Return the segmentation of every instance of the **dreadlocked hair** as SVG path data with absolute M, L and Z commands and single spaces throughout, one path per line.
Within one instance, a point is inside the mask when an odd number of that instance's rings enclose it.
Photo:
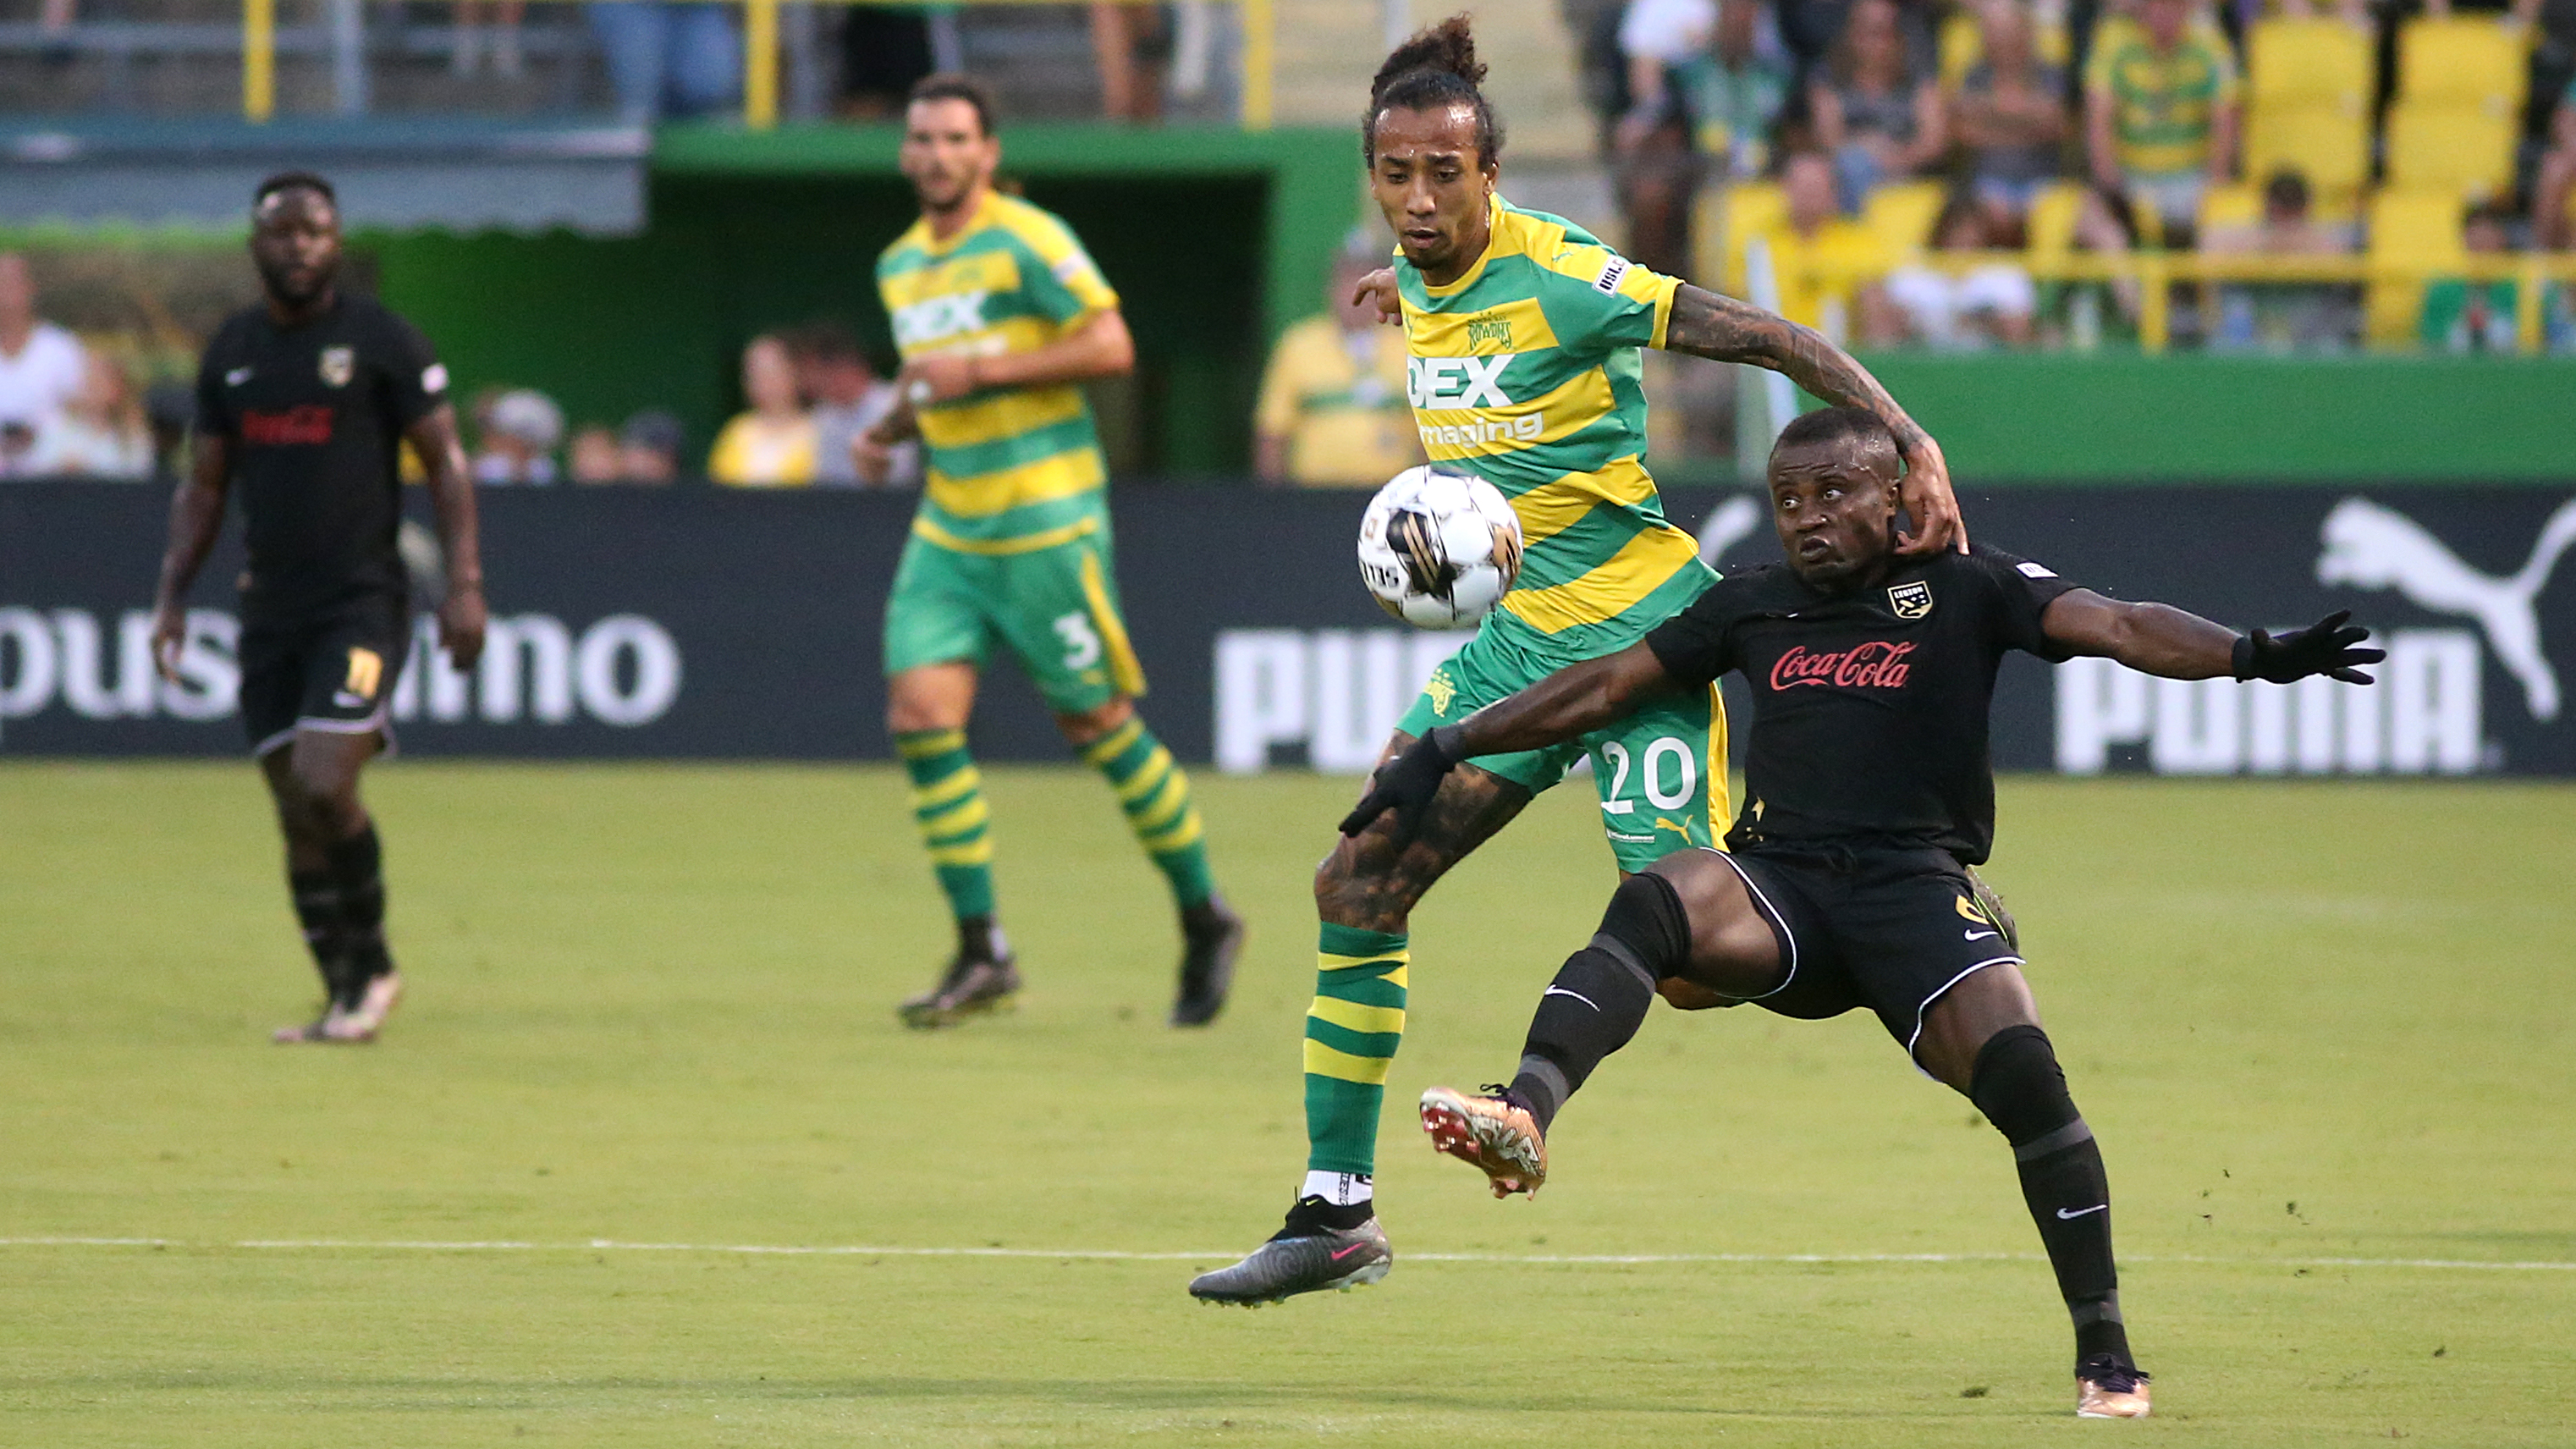
M 1484 164 L 1497 163 L 1505 135 L 1480 87 L 1488 68 L 1477 59 L 1470 18 L 1462 12 L 1415 34 L 1389 54 L 1373 79 L 1369 110 L 1363 121 L 1364 159 L 1373 166 L 1376 121 L 1387 110 L 1430 111 L 1461 104 L 1471 108 L 1475 118 L 1477 148 Z

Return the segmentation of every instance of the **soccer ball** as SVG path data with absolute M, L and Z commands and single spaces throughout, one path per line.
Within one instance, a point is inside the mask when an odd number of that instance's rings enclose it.
M 1481 619 L 1512 586 L 1522 560 L 1523 544 L 1517 517 L 1499 490 L 1482 478 L 1436 465 L 1414 467 L 1396 476 L 1375 495 L 1363 516 L 1357 551 L 1364 582 L 1382 608 L 1416 626 L 1435 629 L 1466 627 Z

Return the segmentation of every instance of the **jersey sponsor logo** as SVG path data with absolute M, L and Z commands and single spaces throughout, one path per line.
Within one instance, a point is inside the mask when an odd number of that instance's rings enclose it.
M 1918 647 L 1915 643 L 1876 640 L 1864 642 L 1846 650 L 1824 653 L 1811 652 L 1802 645 L 1794 645 L 1776 661 L 1770 673 L 1770 686 L 1775 692 L 1802 686 L 1893 689 L 1905 687 L 1910 673 L 1909 655 Z
M 1599 274 L 1591 284 L 1594 289 L 1606 295 L 1615 295 L 1630 263 L 1622 257 L 1613 255 L 1608 258 Z
M 239 386 L 245 383 L 252 377 L 254 369 L 246 365 L 228 370 L 222 377 L 225 384 L 231 386 Z
M 334 410 L 328 406 L 307 404 L 278 411 L 246 409 L 241 417 L 241 434 L 246 443 L 273 446 L 320 445 L 329 443 L 333 432 Z
M 1933 599 L 1927 580 L 1914 580 L 1888 587 L 1887 593 L 1891 610 L 1898 619 L 1917 620 L 1927 616 L 1932 611 Z
M 337 388 L 346 386 L 354 376 L 354 348 L 344 345 L 324 348 L 319 355 L 318 371 L 320 378 L 326 386 Z
M 897 347 L 909 349 L 930 346 L 949 339 L 982 330 L 986 325 L 982 310 L 991 293 L 984 290 L 972 290 L 931 297 L 894 310 L 890 316 Z
M 1412 357 L 1407 360 L 1407 394 L 1410 405 L 1417 409 L 1509 408 L 1514 401 L 1501 387 L 1502 372 L 1519 354 L 1506 352 L 1483 356 L 1453 357 Z

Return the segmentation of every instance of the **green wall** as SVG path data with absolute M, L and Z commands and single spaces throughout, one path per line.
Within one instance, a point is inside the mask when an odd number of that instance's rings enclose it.
M 2576 358 L 2250 358 L 2102 353 L 1950 356 L 1875 353 L 1863 359 L 1903 405 L 1940 440 L 1955 476 L 1967 480 L 2576 481 Z
M 760 330 L 828 316 L 849 325 L 884 363 L 893 352 L 872 285 L 874 257 L 916 214 L 896 167 L 892 127 L 810 126 L 754 134 L 723 126 L 671 127 L 656 138 L 646 233 L 633 239 L 421 233 L 369 238 L 386 298 L 434 337 L 466 390 L 502 381 L 539 386 L 558 398 L 577 422 L 612 421 L 641 406 L 664 406 L 682 416 L 698 449 L 740 401 L 734 374 L 741 342 Z M 1332 253 L 1357 214 L 1357 166 L 1342 132 L 1148 131 L 1081 125 L 1005 131 L 1005 169 L 1035 202 L 1065 216 L 1121 292 L 1140 355 L 1133 382 L 1101 391 L 1104 436 L 1120 471 L 1183 476 L 1241 473 L 1248 464 L 1248 421 L 1269 339 L 1319 304 Z

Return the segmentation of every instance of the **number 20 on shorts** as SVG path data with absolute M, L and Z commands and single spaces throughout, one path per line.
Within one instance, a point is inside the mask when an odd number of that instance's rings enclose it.
M 1609 787 L 1602 792 L 1601 809 L 1612 815 L 1632 815 L 1635 803 L 1627 788 L 1633 772 L 1648 803 L 1660 810 L 1680 809 L 1693 803 L 1698 787 L 1696 760 L 1689 745 L 1676 737 L 1658 737 L 1647 744 L 1641 756 L 1633 759 L 1624 741 L 1605 741 L 1599 747 L 1599 755 L 1612 771 Z M 1670 793 L 1661 788 L 1661 777 L 1669 773 L 1677 782 Z

